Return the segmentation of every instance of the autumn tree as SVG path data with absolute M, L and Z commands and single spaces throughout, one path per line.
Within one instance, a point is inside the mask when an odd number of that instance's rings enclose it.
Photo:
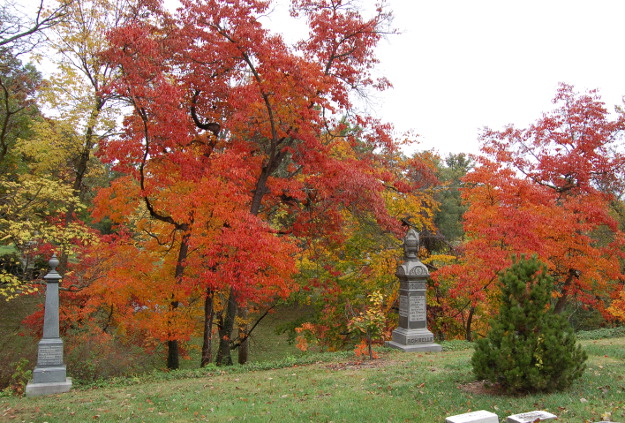
M 51 110 L 56 119 L 49 118 L 37 127 L 40 136 L 35 145 L 29 146 L 32 155 L 37 156 L 40 152 L 53 150 L 69 171 L 65 177 L 81 200 L 88 200 L 94 188 L 86 186 L 86 177 L 104 173 L 92 154 L 101 140 L 114 134 L 116 129 L 116 121 L 122 114 L 119 102 L 115 101 L 114 94 L 105 89 L 115 80 L 117 70 L 101 56 L 108 45 L 105 34 L 130 19 L 136 8 L 130 0 L 76 0 L 68 3 L 60 2 L 58 7 L 63 7 L 65 19 L 57 24 L 49 31 L 46 60 L 54 65 L 55 71 L 51 73 L 41 95 L 47 109 Z
M 374 214 L 355 210 L 344 210 L 341 226 L 328 234 L 318 229 L 308 236 L 298 266 L 300 271 L 296 279 L 303 289 L 292 296 L 292 300 L 307 307 L 308 312 L 304 319 L 295 325 L 299 348 L 306 349 L 316 346 L 324 350 L 337 350 L 350 346 L 360 334 L 350 328 L 350 324 L 368 305 L 368 295 L 377 291 L 384 300 L 380 305 L 385 317 L 384 329 L 389 332 L 396 324 L 397 315 L 393 313 L 398 297 L 398 283 L 394 275 L 398 260 L 401 256 L 401 238 L 410 226 L 424 232 L 434 233 L 434 218 L 437 207 L 432 188 L 438 183 L 435 174 L 434 158 L 427 155 L 417 154 L 410 158 L 398 151 L 379 155 L 378 167 L 388 175 L 383 194 L 385 211 L 401 226 L 394 226 L 391 231 L 377 220 Z
M 5 2 L 0 11 L 3 20 L 0 30 L 0 243 L 2 247 L 0 277 L 0 294 L 8 298 L 34 290 L 26 284 L 38 275 L 34 264 L 42 252 L 49 252 L 51 245 L 67 248 L 75 241 L 79 243 L 88 238 L 88 231 L 79 224 L 64 227 L 60 215 L 66 213 L 69 208 L 81 208 L 60 177 L 61 172 L 53 171 L 40 172 L 37 163 L 28 153 L 26 146 L 37 142 L 36 126 L 44 121 L 36 100 L 42 89 L 42 76 L 32 64 L 23 64 L 18 56 L 26 50 L 30 50 L 35 40 L 41 38 L 43 30 L 59 23 L 64 14 L 65 4 L 52 11 L 44 11 L 41 3 L 32 22 L 20 15 L 20 11 Z M 49 150 L 44 158 L 53 161 L 55 155 Z
M 602 311 L 617 290 L 623 274 L 619 259 L 623 257 L 624 235 L 611 212 L 611 205 L 615 198 L 612 190 L 622 184 L 622 171 L 625 158 L 617 147 L 624 122 L 622 117 L 611 117 L 595 91 L 583 94 L 576 93 L 571 86 L 561 84 L 554 101 L 559 107 L 526 129 L 517 129 L 511 126 L 502 131 L 486 130 L 482 136 L 482 155 L 478 157 L 476 166 L 464 180 L 468 186 L 463 191 L 463 198 L 470 205 L 464 216 L 467 241 L 460 263 L 443 269 L 437 275 L 439 281 L 450 279 L 456 282 L 450 294 L 465 299 L 476 312 L 489 315 L 493 298 L 497 293 L 495 282 L 500 271 L 508 266 L 514 254 L 535 254 L 547 265 L 554 282 L 555 311 L 561 313 L 568 301 L 576 300 Z M 468 334 L 475 320 L 466 322 Z
M 114 47 L 106 55 L 123 72 L 110 88 L 130 105 L 135 112 L 126 120 L 124 136 L 104 142 L 101 157 L 128 175 L 99 196 L 98 207 L 125 225 L 132 210 L 144 210 L 149 216 L 142 229 L 161 244 L 169 245 L 168 257 L 173 257 L 169 310 L 189 307 L 183 288 L 187 281 L 197 281 L 199 291 L 205 290 L 206 320 L 215 318 L 220 336 L 219 358 L 222 363 L 230 363 L 230 349 L 244 345 L 249 335 L 242 325 L 238 341 L 233 336 L 235 317 L 252 301 L 261 306 L 270 298 L 287 294 L 295 262 L 294 237 L 305 237 L 317 228 L 329 232 L 341 227 L 344 209 L 369 211 L 382 225 L 398 226 L 387 214 L 381 194 L 388 175 L 375 166 L 378 151 L 397 149 L 394 140 L 387 134 L 389 128 L 353 112 L 351 92 L 388 86 L 385 80 L 374 80 L 369 73 L 376 62 L 372 49 L 383 35 L 390 16 L 382 7 L 366 20 L 350 2 L 294 1 L 292 13 L 307 20 L 311 32 L 308 39 L 289 47 L 281 37 L 263 28 L 260 18 L 268 10 L 268 1 L 184 1 L 174 17 L 148 3 L 151 16 L 111 32 L 110 40 Z M 177 367 L 177 336 L 172 332 L 168 338 L 169 367 Z M 224 312 L 215 317 L 211 306 L 215 292 L 226 295 L 219 300 Z M 253 249 L 253 241 L 264 242 L 263 250 L 276 252 L 268 257 Z M 194 278 L 203 267 L 206 278 Z M 240 361 L 246 361 L 245 349 L 240 350 Z

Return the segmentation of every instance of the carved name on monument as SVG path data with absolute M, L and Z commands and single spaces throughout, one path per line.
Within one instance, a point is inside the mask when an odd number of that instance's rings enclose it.
M 423 337 L 407 338 L 407 344 L 412 345 L 414 344 L 427 343 L 433 342 L 433 336 L 427 336 Z

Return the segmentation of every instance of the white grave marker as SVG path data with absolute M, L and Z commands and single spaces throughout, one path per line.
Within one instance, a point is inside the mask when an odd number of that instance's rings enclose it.
M 493 413 L 483 410 L 473 412 L 457 415 L 446 418 L 445 423 L 499 423 L 499 419 L 497 415 Z
M 533 423 L 537 421 L 542 421 L 556 419 L 557 417 L 556 415 L 543 411 L 531 411 L 533 412 L 528 412 L 509 416 L 506 421 L 506 423 Z

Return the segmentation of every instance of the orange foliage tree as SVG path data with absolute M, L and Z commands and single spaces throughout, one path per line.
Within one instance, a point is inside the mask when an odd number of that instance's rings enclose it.
M 239 362 L 245 362 L 248 330 L 242 323 L 238 342 L 232 337 L 237 311 L 244 319 L 250 306 L 270 307 L 272 301 L 291 292 L 299 240 L 340 231 L 346 211 L 367 213 L 382 226 L 397 231 L 400 224 L 388 214 L 383 194 L 387 182 L 395 177 L 378 164 L 382 154 L 396 152 L 398 146 L 389 134 L 390 127 L 354 112 L 351 93 L 388 87 L 386 80 L 374 80 L 369 73 L 376 62 L 373 49 L 386 30 L 391 15 L 381 6 L 367 19 L 348 1 L 300 0 L 292 2 L 292 14 L 306 20 L 310 29 L 309 38 L 292 46 L 262 26 L 261 19 L 271 3 L 257 0 L 207 0 L 198 2 L 184 1 L 175 15 L 170 15 L 155 3 L 143 2 L 142 19 L 110 32 L 107 59 L 120 69 L 120 78 L 107 88 L 133 108 L 121 137 L 104 141 L 99 157 L 124 175 L 97 195 L 94 212 L 97 218 L 108 217 L 131 232 L 139 255 L 148 250 L 160 258 L 155 264 L 163 293 L 155 310 L 168 309 L 167 318 L 160 321 L 161 339 L 168 343 L 168 368 L 178 368 L 178 344 L 190 336 L 188 331 L 182 333 L 176 320 L 204 296 L 206 342 L 210 342 L 211 325 L 215 317 L 220 339 L 218 362 L 230 363 L 230 349 L 239 346 Z M 215 316 L 215 293 L 223 311 Z
M 458 263 L 442 268 L 435 276 L 440 285 L 452 281 L 449 293 L 457 308 L 447 310 L 464 323 L 466 338 L 471 339 L 471 328 L 478 316 L 492 314 L 494 306 L 495 282 L 499 273 L 510 265 L 512 256 L 520 254 L 535 254 L 546 263 L 555 282 L 554 298 L 556 311 L 561 313 L 568 301 L 575 300 L 602 311 L 622 285 L 624 275 L 620 259 L 624 256 L 625 237 L 610 209 L 624 181 L 625 155 L 617 147 L 625 122 L 624 117 L 612 118 L 595 91 L 578 95 L 571 86 L 562 84 L 553 102 L 560 106 L 526 129 L 518 129 L 511 126 L 502 131 L 486 130 L 482 136 L 482 155 L 477 158 L 477 167 L 464 178 L 468 186 L 463 191 L 463 198 L 470 206 L 464 216 L 467 241 L 463 247 L 463 254 Z

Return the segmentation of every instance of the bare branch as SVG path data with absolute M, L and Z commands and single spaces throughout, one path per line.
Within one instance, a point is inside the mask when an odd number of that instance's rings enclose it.
M 17 10 L 13 4 L 5 3 L 0 10 L 0 16 L 4 22 L 0 29 L 0 47 L 6 46 L 24 41 L 34 34 L 40 33 L 62 21 L 67 14 L 66 10 L 71 1 L 62 2 L 54 9 L 49 12 L 47 12 L 44 4 L 45 0 L 40 0 L 33 19 L 16 15 Z M 30 47 L 34 46 L 37 41 L 30 41 Z

